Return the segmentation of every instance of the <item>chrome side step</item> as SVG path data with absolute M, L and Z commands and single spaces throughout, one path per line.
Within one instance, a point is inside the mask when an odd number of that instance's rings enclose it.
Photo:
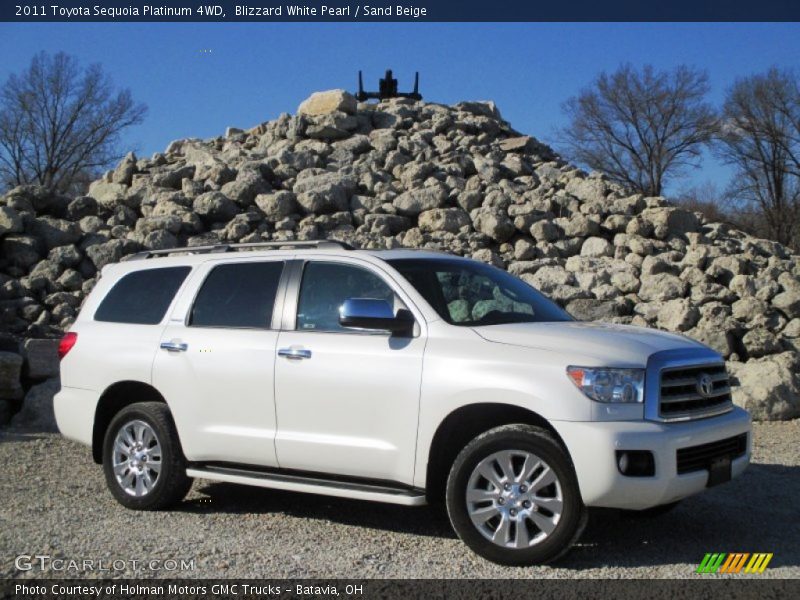
M 347 482 L 316 477 L 280 473 L 253 471 L 246 469 L 214 466 L 190 467 L 186 472 L 189 477 L 276 489 L 396 504 L 408 506 L 421 506 L 427 503 L 424 490 L 388 486 L 357 482 Z

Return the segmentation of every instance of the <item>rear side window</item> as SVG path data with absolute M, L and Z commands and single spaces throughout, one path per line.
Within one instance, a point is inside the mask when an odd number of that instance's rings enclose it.
M 219 265 L 212 270 L 204 282 L 195 300 L 190 317 L 190 326 L 206 327 L 255 328 L 270 328 L 275 299 L 284 263 L 276 261 L 270 262 L 249 262 L 233 264 Z
M 176 293 L 192 268 L 186 266 L 157 268 L 138 271 L 127 274 L 116 283 L 100 304 L 94 316 L 95 321 L 137 324 L 157 324 L 161 322 Z

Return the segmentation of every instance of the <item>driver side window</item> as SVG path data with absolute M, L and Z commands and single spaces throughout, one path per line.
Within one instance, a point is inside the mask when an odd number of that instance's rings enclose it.
M 394 292 L 381 278 L 366 269 L 345 264 L 329 262 L 310 262 L 305 265 L 298 301 L 296 328 L 300 331 L 353 332 L 339 324 L 339 307 L 349 298 L 368 298 L 385 300 L 394 305 Z

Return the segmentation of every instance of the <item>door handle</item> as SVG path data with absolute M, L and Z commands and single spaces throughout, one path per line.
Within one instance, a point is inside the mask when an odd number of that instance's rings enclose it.
M 159 347 L 170 352 L 183 352 L 187 351 L 188 347 L 188 343 L 183 343 L 172 341 L 167 342 L 162 342 Z
M 278 356 L 287 358 L 293 360 L 306 359 L 310 359 L 312 355 L 311 351 L 306 349 L 290 348 L 283 348 L 278 350 Z

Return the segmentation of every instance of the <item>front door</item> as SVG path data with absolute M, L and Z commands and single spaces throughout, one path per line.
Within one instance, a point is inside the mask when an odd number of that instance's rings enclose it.
M 153 368 L 154 386 L 164 394 L 175 416 L 184 452 L 191 461 L 221 461 L 266 466 L 277 466 L 274 446 L 275 418 L 273 369 L 279 332 L 272 325 L 276 295 L 284 266 L 283 260 L 256 260 L 239 260 L 235 263 L 217 262 L 201 266 L 197 277 L 205 277 L 196 296 L 165 328 Z
M 416 337 L 402 338 L 383 333 L 350 330 L 339 326 L 339 308 L 347 298 L 379 298 L 393 302 L 396 309 L 406 306 L 383 276 L 369 266 L 338 260 L 313 260 L 305 264 L 298 294 L 295 328 L 280 332 L 275 372 L 276 408 L 278 428 L 276 439 L 277 457 L 281 468 L 412 483 L 419 407 L 420 385 L 425 338 L 418 333 Z

